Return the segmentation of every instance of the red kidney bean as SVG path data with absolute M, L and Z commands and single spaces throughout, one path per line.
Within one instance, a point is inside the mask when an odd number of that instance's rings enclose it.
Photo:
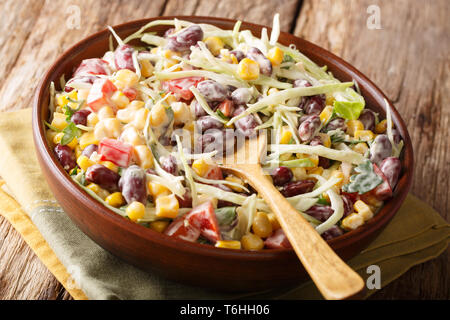
M 272 65 L 271 63 L 258 48 L 254 47 L 252 47 L 248 49 L 247 56 L 249 59 L 256 61 L 259 65 L 261 74 L 263 74 L 269 76 L 272 74 Z
M 107 190 L 113 192 L 118 190 L 118 184 L 120 177 L 118 174 L 104 166 L 99 164 L 94 164 L 87 169 L 86 174 L 86 181 L 94 183 Z
M 340 129 L 344 131 L 345 131 L 347 127 L 346 126 L 345 119 L 341 118 L 338 117 L 338 118 L 333 119 L 327 124 L 326 129 L 327 131 Z
M 299 106 L 303 110 L 305 114 L 310 115 L 319 115 L 325 107 L 325 96 L 323 95 L 314 95 L 316 96 L 307 97 L 303 97 L 301 102 Z
M 124 198 L 128 204 L 134 202 L 132 201 L 137 201 L 145 204 L 147 199 L 146 178 L 145 171 L 135 164 L 125 169 L 119 181 L 119 187 L 121 191 Z
M 104 60 L 97 58 L 93 58 L 89 59 L 84 59 L 77 68 L 74 72 L 73 77 L 80 77 L 84 76 L 89 77 L 97 74 L 106 75 L 110 72 L 109 71 L 108 63 Z
M 237 205 L 231 202 L 219 199 L 218 198 L 218 202 L 217 207 L 219 208 L 226 207 L 235 206 Z
M 210 129 L 219 129 L 223 128 L 223 123 L 211 116 L 207 115 L 200 118 L 195 122 L 197 128 L 202 132 L 203 132 Z
M 323 143 L 320 136 L 314 136 L 311 140 L 309 144 L 311 145 L 309 146 L 314 146 L 323 145 Z
M 128 69 L 134 72 L 136 71 L 133 62 L 132 56 L 134 49 L 130 46 L 126 44 L 119 46 L 115 49 L 114 55 L 114 59 L 115 65 L 118 70 L 123 69 Z
M 331 161 L 327 158 L 325 157 L 319 156 L 319 161 L 318 166 L 320 166 L 324 168 L 324 169 L 328 169 L 331 165 Z
M 374 131 L 375 127 L 375 123 L 376 117 L 375 113 L 371 110 L 369 109 L 364 109 L 361 113 L 359 117 L 359 120 L 363 123 L 364 127 L 365 130 L 369 130 Z
M 191 25 L 183 30 L 175 36 L 170 36 L 168 39 L 167 48 L 174 51 L 186 51 L 190 49 L 190 47 L 196 45 L 199 40 L 200 42 L 203 38 L 203 31 L 199 25 Z
M 312 85 L 311 83 L 306 80 L 302 79 L 298 79 L 293 82 L 293 86 L 294 88 L 299 87 L 311 87 Z
M 197 138 L 195 149 L 199 151 L 204 152 L 209 152 L 218 151 L 220 155 L 224 150 L 228 150 L 234 147 L 234 135 L 233 130 L 227 129 L 229 130 L 209 129 Z
M 315 135 L 319 129 L 321 124 L 321 121 L 318 115 L 311 115 L 300 124 L 298 131 L 300 139 L 305 142 L 311 140 Z
M 87 123 L 87 119 L 88 115 L 92 112 L 88 109 L 83 109 L 74 113 L 71 118 L 71 121 L 76 124 L 83 125 L 85 126 Z
M 178 171 L 178 167 L 176 161 L 176 159 L 171 155 L 167 156 L 161 156 L 159 160 L 160 165 L 162 169 L 169 173 L 173 175 L 177 175 Z
M 64 145 L 57 144 L 54 149 L 54 152 L 58 160 L 65 170 L 68 171 L 72 169 L 76 166 L 76 162 L 74 153 L 73 152 L 68 146 Z
M 201 118 L 199 117 L 205 116 L 207 115 L 206 111 L 203 109 L 196 99 L 193 99 L 191 103 L 191 107 L 196 117 L 197 118 Z
M 272 249 L 290 248 L 292 247 L 290 243 L 283 230 L 282 228 L 276 230 L 273 234 L 264 241 L 265 248 Z
M 82 155 L 86 156 L 86 157 L 90 158 L 93 152 L 97 152 L 98 150 L 98 145 L 94 144 L 90 144 L 82 151 Z
M 178 201 L 180 209 L 181 208 L 192 208 L 192 198 L 191 194 L 189 190 L 186 190 L 186 191 L 183 197 L 176 196 L 176 197 Z
M 252 114 L 250 114 L 234 122 L 234 124 L 237 132 L 247 137 L 252 135 L 256 133 L 255 129 L 258 125 L 258 124 L 255 118 Z M 233 117 L 238 115 L 244 112 L 245 108 L 244 107 L 240 107 L 234 110 Z
M 382 134 L 377 136 L 372 144 L 371 143 L 370 150 L 370 161 L 376 164 L 378 164 L 383 160 L 388 157 L 391 156 L 392 150 L 392 145 L 388 138 L 388 136 L 384 134 Z
M 286 167 L 282 166 L 279 167 L 274 169 L 271 174 L 273 182 L 274 185 L 278 186 L 282 186 L 291 181 L 293 177 L 293 175 L 292 170 Z
M 250 102 L 250 101 L 252 97 L 250 90 L 247 88 L 239 88 L 235 90 L 234 90 L 231 95 L 231 98 L 233 102 L 236 106 L 241 106 L 245 105 Z
M 228 91 L 226 87 L 219 83 L 213 80 L 206 80 L 199 83 L 198 82 L 197 88 L 200 93 L 204 96 L 207 101 L 212 102 L 220 102 L 226 99 L 228 94 Z
M 382 200 L 383 201 L 389 199 L 392 195 L 392 189 L 387 178 L 375 163 L 373 166 L 374 171 L 377 175 L 383 179 L 383 182 L 376 187 L 376 188 L 369 192 L 362 195 L 361 195 L 363 202 L 364 200 L 364 196 L 367 195 L 373 194 L 378 200 Z
M 321 235 L 324 240 L 330 240 L 344 234 L 343 230 L 339 227 L 335 225 L 329 229 L 322 233 Z
M 292 197 L 301 194 L 307 193 L 312 191 L 316 183 L 312 180 L 300 180 L 298 181 L 293 181 L 286 184 L 284 186 L 281 191 L 282 195 L 286 197 Z
M 334 212 L 334 210 L 330 207 L 332 206 L 320 205 L 314 205 L 304 212 L 309 215 L 322 222 L 326 221 Z
M 352 200 L 350 196 L 343 194 L 342 193 L 341 197 L 343 201 L 344 210 L 344 214 L 343 217 L 345 217 L 347 216 L 354 211 L 353 208 L 354 201 Z
M 387 179 L 391 188 L 392 188 L 393 190 L 397 183 L 401 170 L 401 162 L 398 158 L 392 157 L 388 157 L 382 161 L 379 167 L 379 168 L 383 173 Z
M 239 62 L 243 59 L 245 58 L 245 54 L 242 51 L 238 50 L 233 50 L 229 52 L 231 53 L 230 54 L 234 55 L 238 61 Z

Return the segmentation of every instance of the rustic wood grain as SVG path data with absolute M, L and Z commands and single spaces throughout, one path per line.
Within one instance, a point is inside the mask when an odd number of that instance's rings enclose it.
M 48 0 L 1 0 L 0 12 L 4 13 L 0 25 L 0 111 L 13 110 L 29 107 L 33 92 L 42 74 L 61 52 L 87 35 L 111 25 L 135 19 L 160 15 L 207 15 L 242 19 L 251 22 L 270 25 L 275 12 L 280 12 L 282 30 L 291 31 L 334 52 L 356 66 L 383 89 L 401 112 L 408 126 L 414 145 L 416 160 L 415 182 L 412 192 L 430 204 L 449 221 L 449 149 L 446 144 L 449 134 L 449 97 L 450 81 L 449 42 L 450 26 L 448 22 L 449 5 L 447 0 L 436 0 L 424 6 L 420 0 L 387 1 L 371 0 L 194 0 L 154 0 L 150 1 L 128 0 L 80 0 L 76 1 Z M 71 299 L 68 294 L 23 241 L 20 236 L 4 218 L 0 217 L 0 299 Z M 448 299 L 450 291 L 450 278 L 449 274 L 450 250 L 439 258 L 415 267 L 390 285 L 374 295 L 374 299 L 429 298 Z M 381 9 L 381 30 L 367 30 L 367 6 L 377 4 Z M 69 5 L 77 5 L 81 13 L 80 29 L 68 29 Z
M 448 17 L 450 8 L 448 0 L 436 0 L 424 6 L 422 1 L 400 0 L 393 1 L 357 0 L 320 1 L 312 0 L 305 0 L 296 24 L 295 34 L 326 48 L 352 64 L 364 73 L 382 89 L 394 103 L 405 121 L 412 139 L 415 155 L 415 169 L 412 193 L 432 206 L 448 221 L 450 220 L 450 208 L 448 186 L 450 182 L 450 148 L 448 148 L 450 104 L 450 44 L 448 36 L 450 32 Z M 430 262 L 417 266 L 386 288 L 377 293 L 373 298 L 378 299 L 400 298 L 421 299 L 448 299 L 450 295 L 450 276 L 449 271 L 450 249 L 445 254 Z M 379 5 L 382 30 L 369 30 L 366 23 L 370 15 L 367 11 L 368 5 Z

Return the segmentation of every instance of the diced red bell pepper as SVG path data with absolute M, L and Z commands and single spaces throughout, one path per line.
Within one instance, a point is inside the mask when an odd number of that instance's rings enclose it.
M 218 105 L 218 110 L 220 110 L 224 116 L 229 117 L 233 114 L 234 109 L 233 102 L 230 100 L 226 99 Z
M 216 165 L 211 165 L 211 167 L 205 176 L 206 179 L 217 180 L 223 180 L 223 175 L 222 171 L 220 167 Z
M 118 46 L 114 53 L 114 60 L 117 70 L 124 69 L 128 69 L 134 72 L 136 71 L 133 61 L 132 57 L 134 49 L 130 46 L 126 44 L 120 46 Z
M 175 94 L 176 99 L 190 100 L 193 98 L 193 94 L 190 90 L 191 85 L 196 87 L 198 83 L 205 79 L 202 77 L 186 77 L 182 78 L 170 80 L 163 83 L 163 87 Z
M 372 191 L 376 198 L 383 201 L 391 197 L 392 195 L 392 188 L 391 188 L 388 180 L 386 177 L 376 164 L 373 164 L 374 172 L 383 179 L 383 182 L 379 185 L 373 190 Z
M 184 216 L 176 219 L 170 224 L 164 232 L 164 234 L 181 239 L 187 241 L 191 242 L 195 242 L 199 237 L 201 232 L 199 231 L 201 230 L 186 223 L 185 222 L 185 218 Z
M 128 101 L 132 101 L 136 99 L 138 91 L 134 88 L 126 88 L 123 90 L 123 94 L 130 100 Z
M 84 59 L 75 71 L 73 75 L 73 77 L 85 75 L 108 75 L 109 73 L 109 69 L 108 62 L 104 60 L 97 58 L 93 58 L 89 59 Z
M 107 79 L 102 79 L 100 78 L 95 80 L 90 90 L 89 94 L 87 98 L 87 104 L 92 110 L 92 111 L 96 112 L 102 107 L 109 104 L 109 100 L 112 95 L 117 89 L 111 81 Z
M 125 143 L 114 139 L 104 138 L 99 145 L 98 152 L 101 156 L 101 160 L 110 161 L 117 165 L 121 167 L 128 167 L 129 164 L 132 157 L 133 149 L 131 145 Z
M 291 248 L 291 245 L 283 230 L 283 229 L 280 228 L 275 231 L 271 236 L 267 238 L 264 242 L 266 248 L 274 249 L 287 248 Z
M 215 242 L 221 239 L 218 222 L 215 214 L 213 205 L 211 201 L 209 201 L 199 205 L 194 208 L 186 215 L 186 219 L 190 225 L 199 229 L 202 236 L 213 242 Z

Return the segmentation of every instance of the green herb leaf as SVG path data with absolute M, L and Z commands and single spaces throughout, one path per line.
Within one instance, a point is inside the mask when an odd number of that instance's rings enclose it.
M 345 192 L 351 193 L 358 192 L 359 194 L 363 194 L 372 190 L 382 183 L 383 179 L 374 172 L 373 165 L 369 160 L 367 160 L 354 169 L 360 174 L 351 175 L 349 184 L 343 186 L 342 189 Z
M 48 123 L 49 122 L 44 121 L 44 124 L 50 129 L 57 132 L 61 132 L 61 130 L 60 130 Z
M 330 136 L 330 139 L 332 143 L 336 143 L 345 141 L 345 137 L 346 135 L 341 129 L 337 129 L 335 130 L 331 130 L 326 133 Z
M 222 118 L 223 119 L 228 121 L 229 119 L 229 117 L 225 116 L 222 112 L 222 111 L 218 109 L 216 112 L 218 116 Z
M 321 194 L 318 199 L 317 204 L 328 205 L 331 203 L 325 198 L 324 198 L 322 194 Z
M 334 110 L 337 114 L 339 116 L 348 120 L 354 120 L 358 119 L 361 112 L 364 108 L 365 104 L 364 98 L 356 92 L 351 88 L 348 88 L 343 92 L 338 92 L 334 94 L 335 99 L 334 104 Z
M 70 122 L 68 126 L 62 131 L 64 134 L 61 140 L 61 145 L 66 145 L 71 142 L 74 138 L 80 137 L 82 133 L 80 129 L 76 127 L 76 125 L 72 122 Z
M 233 222 L 236 217 L 236 207 L 223 207 L 215 210 L 215 212 L 219 226 L 226 226 L 230 225 Z
M 283 58 L 282 63 L 289 62 L 295 62 L 295 60 L 290 55 L 286 54 L 284 54 Z

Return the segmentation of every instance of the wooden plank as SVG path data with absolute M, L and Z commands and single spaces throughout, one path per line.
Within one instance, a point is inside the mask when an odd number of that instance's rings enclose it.
M 305 0 L 296 24 L 295 34 L 300 36 L 330 50 L 352 64 L 364 73 L 378 85 L 396 105 L 406 123 L 413 142 L 415 154 L 415 175 L 412 193 L 431 205 L 448 221 L 450 213 L 448 186 L 450 182 L 448 138 L 450 134 L 449 116 L 450 62 L 450 43 L 448 39 L 450 28 L 448 21 L 449 2 L 445 0 L 437 0 L 426 6 L 420 1 L 400 0 L 392 1 L 366 0 L 362 1 L 350 0 L 327 1 Z M 385 289 L 375 295 L 374 298 L 400 298 L 441 299 L 450 297 L 450 276 L 448 272 L 449 250 L 447 252 L 435 260 L 414 268 Z M 370 5 L 377 5 L 380 9 L 381 30 L 369 29 L 366 24 L 373 11 L 366 12 Z

